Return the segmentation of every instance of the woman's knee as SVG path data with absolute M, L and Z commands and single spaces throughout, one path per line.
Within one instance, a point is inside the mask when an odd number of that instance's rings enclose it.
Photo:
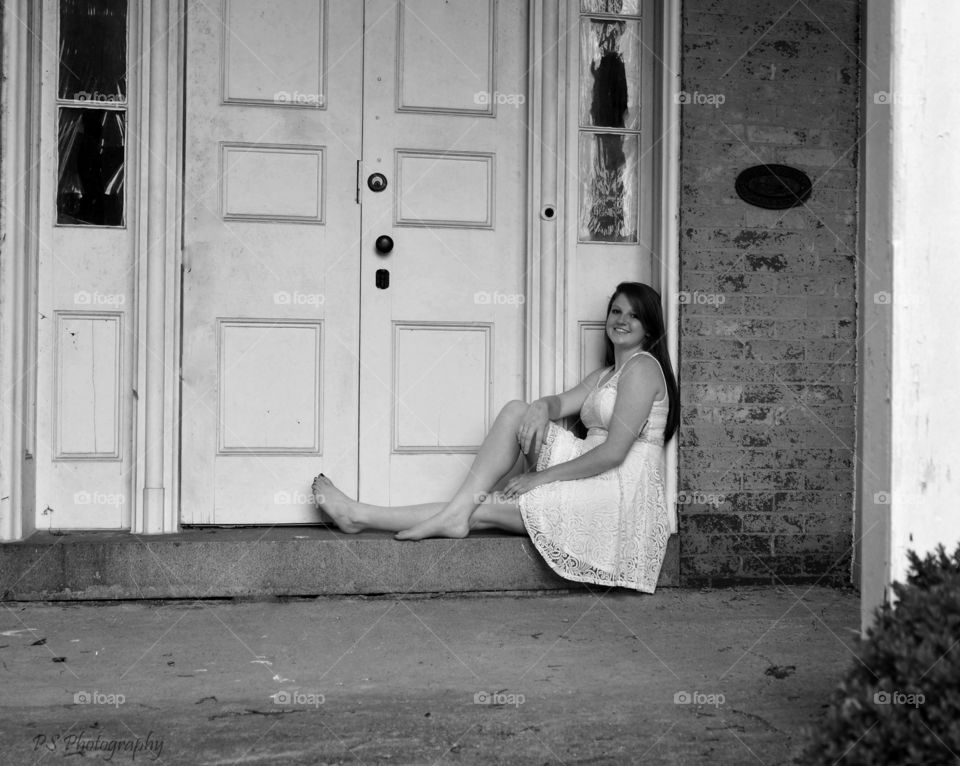
M 525 401 L 519 400 L 511 400 L 506 403 L 500 411 L 503 416 L 518 420 L 522 419 L 530 406 Z

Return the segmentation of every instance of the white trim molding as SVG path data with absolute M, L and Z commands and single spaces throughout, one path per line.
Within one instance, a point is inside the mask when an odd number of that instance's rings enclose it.
M 150 0 L 143 4 L 141 21 L 142 49 L 147 52 L 140 69 L 142 144 L 144 148 L 140 165 L 138 254 L 138 290 L 137 375 L 136 441 L 137 447 L 137 491 L 131 531 L 142 534 L 173 533 L 179 531 L 179 430 L 180 332 L 179 303 L 181 269 L 181 212 L 183 68 L 185 21 L 183 0 Z
M 38 195 L 36 167 L 39 157 L 39 92 L 41 7 L 27 0 L 8 0 L 3 6 L 3 74 L 0 101 L 2 108 L 2 146 L 0 150 L 0 173 L 2 177 L 2 249 L 0 253 L 0 541 L 23 539 L 35 530 L 33 466 L 33 438 L 35 418 L 36 301 L 37 225 L 36 220 Z
M 681 73 L 681 0 L 664 0 L 662 7 L 662 50 L 661 111 L 660 131 L 661 139 L 661 200 L 658 233 L 658 250 L 663 267 L 660 273 L 660 289 L 666 325 L 670 358 L 679 382 L 680 367 L 679 352 L 679 305 L 678 301 L 680 262 L 679 250 L 681 106 L 674 96 L 682 90 Z M 677 504 L 679 433 L 666 447 L 666 500 L 669 511 L 670 534 L 678 533 Z

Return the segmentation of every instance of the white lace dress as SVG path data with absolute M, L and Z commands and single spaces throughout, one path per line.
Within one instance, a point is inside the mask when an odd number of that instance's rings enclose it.
M 667 395 L 654 402 L 647 422 L 621 465 L 591 477 L 544 484 L 519 496 L 520 513 L 532 541 L 551 568 L 566 579 L 610 586 L 621 586 L 649 593 L 654 593 L 664 557 L 669 534 L 668 515 L 664 493 L 664 434 L 668 412 L 668 399 Z M 589 393 L 581 407 L 581 420 L 588 430 L 585 440 L 579 438 L 551 421 L 539 454 L 537 470 L 574 459 L 605 441 L 614 406 L 620 369 L 610 379 Z

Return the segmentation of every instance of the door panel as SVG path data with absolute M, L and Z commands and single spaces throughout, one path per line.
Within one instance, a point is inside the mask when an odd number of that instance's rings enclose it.
M 354 491 L 357 470 L 358 276 L 357 248 L 360 218 L 356 195 L 356 162 L 360 156 L 362 6 L 356 3 L 295 0 L 268 4 L 251 0 L 230 0 L 220 3 L 190 2 L 188 8 L 185 165 L 182 520 L 186 523 L 271 523 L 317 521 L 309 490 L 310 477 L 322 470 L 337 476 L 347 491 Z
M 360 492 L 367 502 L 399 504 L 444 499 L 458 486 L 496 412 L 506 401 L 523 396 L 524 275 L 526 187 L 525 123 L 527 3 L 465 0 L 438 3 L 427 0 L 367 0 L 364 42 L 364 171 L 386 174 L 389 186 L 380 193 L 363 188 Z M 390 254 L 377 253 L 375 238 L 387 234 L 396 242 Z M 390 287 L 376 288 L 376 270 L 390 271 Z

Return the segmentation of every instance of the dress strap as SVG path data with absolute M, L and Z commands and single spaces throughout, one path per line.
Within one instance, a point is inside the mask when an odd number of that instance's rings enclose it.
M 604 386 L 608 385 L 612 381 L 619 377 L 629 361 L 639 355 L 649 353 L 644 351 L 637 351 L 625 360 L 621 367 L 612 374 L 603 385 Z M 597 386 L 600 387 L 598 378 Z

